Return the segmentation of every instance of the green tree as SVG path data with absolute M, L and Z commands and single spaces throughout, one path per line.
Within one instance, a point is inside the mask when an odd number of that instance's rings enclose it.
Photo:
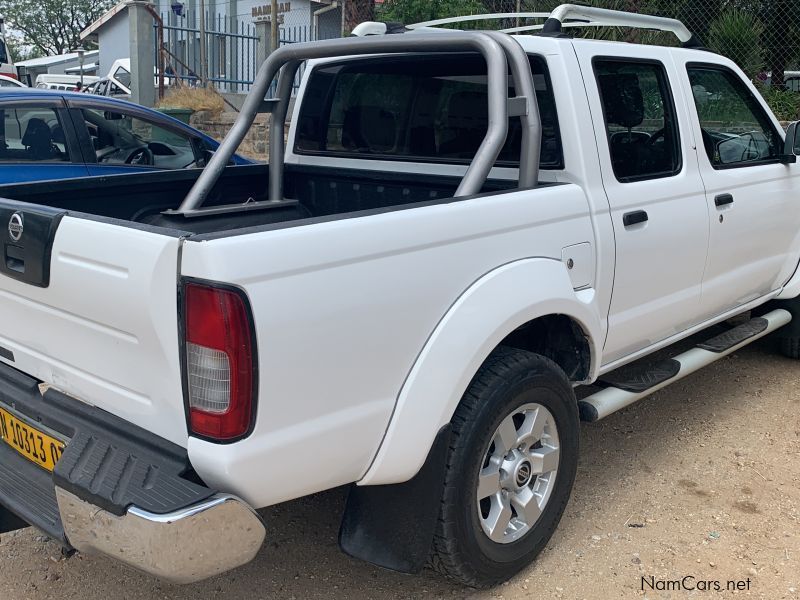
M 708 36 L 708 45 L 710 49 L 731 59 L 750 77 L 754 77 L 761 71 L 763 64 L 762 50 L 759 44 L 764 28 L 755 16 L 737 9 L 733 9 L 725 12 L 711 24 Z
M 359 23 L 374 20 L 375 10 L 374 0 L 345 0 L 343 5 L 344 15 L 344 33 L 348 33 L 354 29 Z
M 13 61 L 18 62 L 43 56 L 42 51 L 38 48 L 25 44 L 17 32 L 6 30 L 6 43 L 12 59 Z
M 380 15 L 382 20 L 399 22 L 405 24 L 409 24 L 449 17 L 492 12 L 481 0 L 386 0 L 382 6 Z M 460 25 L 464 28 L 470 28 L 467 23 Z
M 115 0 L 0 0 L 0 11 L 10 29 L 20 32 L 21 46 L 36 49 L 45 55 L 63 54 L 80 45 L 80 32 L 93 22 L 113 4 Z
M 800 19 L 798 7 L 795 0 L 762 0 L 759 13 L 765 26 L 761 41 L 764 51 L 767 70 L 771 71 L 772 84 L 777 87 L 782 87 L 784 83 L 784 72 L 792 60 L 798 56 L 798 47 L 800 47 Z

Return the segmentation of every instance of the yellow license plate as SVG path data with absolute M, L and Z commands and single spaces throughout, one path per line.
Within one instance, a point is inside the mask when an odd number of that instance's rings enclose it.
M 0 407 L 0 438 L 23 456 L 45 469 L 52 472 L 65 447 L 63 442 L 33 427 L 26 422 L 19 419 L 4 409 Z

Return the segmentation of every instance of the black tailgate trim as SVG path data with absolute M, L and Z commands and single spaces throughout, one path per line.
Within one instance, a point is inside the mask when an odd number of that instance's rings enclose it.
M 66 546 L 66 541 L 50 474 L 25 458 L 4 442 L 0 442 L 0 504 L 5 507 L 12 513 L 27 523 L 33 524 L 49 536 Z
M 0 198 L 0 273 L 17 280 L 39 287 L 48 287 L 50 280 L 51 253 L 55 235 L 61 220 L 66 213 L 65 209 L 60 209 Z
M 52 476 L 33 463 L 23 458 L 16 471 L 31 483 L 31 490 L 40 487 L 42 475 L 49 481 L 50 491 L 56 485 L 97 506 L 117 515 L 123 515 L 131 504 L 158 515 L 176 511 L 211 497 L 216 491 L 203 485 L 192 469 L 185 449 L 96 407 L 92 407 L 51 388 L 42 395 L 39 390 L 39 381 L 5 364 L 0 364 L 0 402 L 30 420 L 33 424 L 38 423 L 69 440 Z M 19 495 L 0 479 L 0 503 L 52 536 L 54 531 L 46 511 L 35 509 L 36 515 L 20 514 L 13 504 L 12 497 Z

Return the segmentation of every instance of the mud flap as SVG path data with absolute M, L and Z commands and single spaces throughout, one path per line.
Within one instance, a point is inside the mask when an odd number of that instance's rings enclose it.
M 443 490 L 444 477 L 449 447 L 451 425 L 447 424 L 438 432 L 425 463 L 415 477 L 401 484 L 370 486 L 352 486 L 348 496 L 339 534 L 339 545 L 346 554 L 387 569 L 408 573 L 419 573 L 424 566 L 429 554 L 438 517 Z
M 9 532 L 28 527 L 28 523 L 20 518 L 8 509 L 0 505 L 0 534 Z

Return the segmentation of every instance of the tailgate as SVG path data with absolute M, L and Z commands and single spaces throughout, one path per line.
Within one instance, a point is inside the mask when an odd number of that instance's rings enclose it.
M 181 239 L 121 222 L 67 214 L 64 210 L 0 199 L 0 238 L 2 245 L 0 260 L 0 360 L 82 401 L 98 407 L 180 445 L 186 445 L 186 426 L 179 359 L 176 274 Z

